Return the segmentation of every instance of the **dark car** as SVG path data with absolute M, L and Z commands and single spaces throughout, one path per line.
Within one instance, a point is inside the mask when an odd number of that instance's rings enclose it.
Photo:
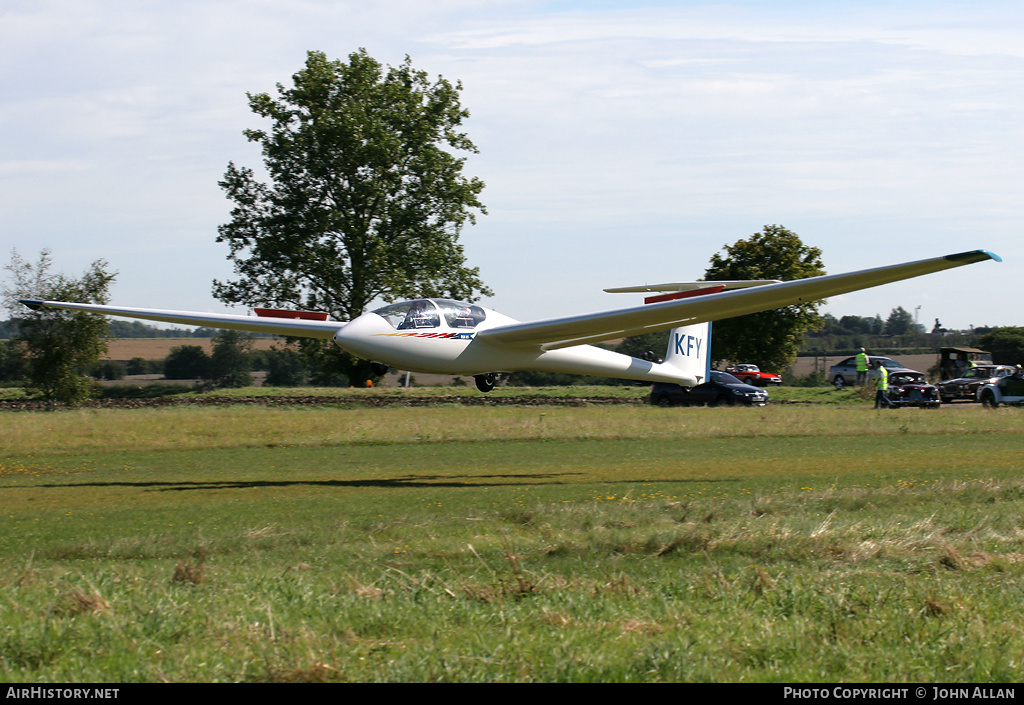
M 889 385 L 887 396 L 892 406 L 913 406 L 929 408 L 939 408 L 941 404 L 939 391 L 935 386 L 928 383 L 924 375 L 918 372 L 899 372 L 890 374 L 888 381 Z
M 961 377 L 940 382 L 938 386 L 941 398 L 943 403 L 948 403 L 954 400 L 961 399 L 971 401 L 976 401 L 979 388 L 986 384 L 993 383 L 1002 377 L 1012 375 L 1015 371 L 1014 367 L 1006 365 L 979 365 L 965 371 Z
M 652 404 L 664 407 L 679 405 L 731 406 L 741 404 L 752 406 L 764 406 L 768 401 L 768 392 L 761 388 L 745 384 L 732 375 L 716 370 L 712 370 L 708 381 L 691 388 L 687 388 L 671 383 L 656 383 L 652 385 L 650 399 Z

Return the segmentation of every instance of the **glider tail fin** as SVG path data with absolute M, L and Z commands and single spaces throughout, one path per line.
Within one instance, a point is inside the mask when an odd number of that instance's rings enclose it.
M 664 364 L 696 378 L 698 385 L 709 379 L 710 363 L 711 322 L 697 324 L 674 328 L 670 332 Z

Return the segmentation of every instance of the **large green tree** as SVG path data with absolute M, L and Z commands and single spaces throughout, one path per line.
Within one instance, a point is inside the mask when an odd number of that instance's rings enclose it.
M 220 185 L 234 205 L 230 222 L 220 227 L 218 241 L 228 243 L 237 279 L 214 283 L 214 295 L 225 303 L 300 308 L 325 311 L 342 320 L 351 320 L 364 312 L 373 300 L 391 301 L 426 296 L 444 296 L 468 301 L 491 293 L 482 283 L 477 269 L 467 266 L 459 237 L 464 225 L 486 210 L 478 198 L 484 182 L 462 175 L 466 159 L 455 154 L 478 151 L 460 127 L 468 113 L 460 104 L 461 85 L 414 70 L 408 58 L 398 67 L 385 67 L 362 50 L 352 53 L 346 61 L 331 61 L 321 52 L 309 52 L 305 67 L 293 76 L 294 87 L 277 86 L 277 97 L 264 93 L 248 95 L 251 111 L 273 123 L 268 130 L 245 130 L 248 140 L 260 144 L 269 184 L 259 181 L 251 169 L 230 164 Z M 345 372 L 357 384 L 368 374 L 368 366 L 351 361 Z
M 780 372 L 788 367 L 796 357 L 804 333 L 820 327 L 822 320 L 817 313 L 822 301 L 813 301 L 777 309 L 714 322 L 712 326 L 712 355 L 715 360 L 757 364 L 766 371 Z M 715 253 L 705 274 L 706 280 L 755 280 L 770 279 L 788 281 L 825 274 L 819 248 L 806 246 L 796 234 L 779 225 L 766 225 L 761 231 L 724 248 L 724 253 Z
M 27 262 L 14 250 L 6 268 L 11 276 L 11 284 L 3 290 L 5 305 L 18 320 L 18 330 L 13 340 L 25 356 L 28 387 L 38 392 L 49 402 L 62 402 L 72 405 L 79 404 L 93 394 L 93 382 L 84 374 L 106 352 L 108 324 L 105 317 L 78 311 L 51 309 L 31 310 L 18 303 L 19 299 L 39 299 L 101 304 L 109 303 L 109 287 L 117 274 L 108 271 L 106 262 L 98 259 L 78 278 L 51 272 L 52 261 L 48 251 L 43 249 L 37 263 Z

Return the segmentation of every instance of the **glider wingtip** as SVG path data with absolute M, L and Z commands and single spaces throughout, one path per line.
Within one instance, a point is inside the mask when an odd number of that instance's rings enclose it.
M 971 251 L 947 255 L 944 259 L 955 262 L 960 262 L 965 264 L 969 263 L 978 262 L 990 259 L 998 262 L 1002 262 L 1002 258 L 995 253 L 985 250 L 975 250 Z
M 44 301 L 40 300 L 28 299 L 20 299 L 19 302 L 32 310 L 37 311 L 41 310 L 44 306 Z

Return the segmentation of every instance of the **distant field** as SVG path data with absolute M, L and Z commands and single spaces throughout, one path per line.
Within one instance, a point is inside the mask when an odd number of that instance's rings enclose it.
M 593 681 L 618 682 L 1018 682 L 1024 670 L 1024 634 L 1015 618 L 1024 594 L 1024 412 L 959 404 L 939 413 L 915 409 L 881 413 L 862 406 L 784 404 L 765 408 L 663 409 L 636 404 L 603 406 L 293 407 L 189 407 L 0 414 L 0 682 Z
M 113 339 L 108 342 L 108 355 L 103 359 L 126 361 L 136 357 L 148 360 L 162 360 L 166 358 L 172 348 L 185 345 L 200 346 L 209 354 L 212 350 L 213 340 L 209 338 L 127 338 L 125 339 Z M 254 349 L 263 350 L 270 349 L 274 344 L 283 345 L 283 340 L 274 338 L 257 338 L 252 341 Z

